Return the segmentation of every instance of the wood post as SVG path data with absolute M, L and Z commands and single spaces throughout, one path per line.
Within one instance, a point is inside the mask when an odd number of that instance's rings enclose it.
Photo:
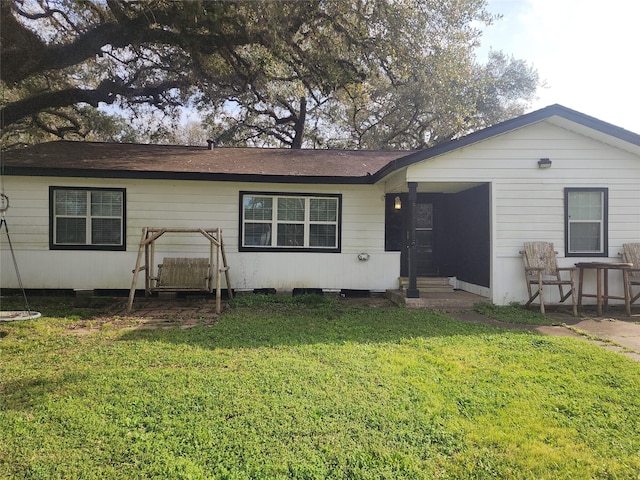
M 219 241 L 216 247 L 216 313 L 221 314 L 221 273 L 222 269 L 221 262 L 222 259 L 220 246 L 221 242 Z M 220 239 L 220 233 L 221 231 L 218 227 L 217 232 L 217 238 Z
M 138 274 L 140 270 L 140 266 L 142 258 L 142 254 L 144 246 L 144 241 L 147 235 L 147 229 L 146 227 L 142 229 L 142 235 L 139 247 L 136 263 L 135 267 L 133 271 L 133 277 L 131 286 L 129 296 L 127 307 L 127 312 L 131 312 L 132 307 L 134 299 L 137 281 Z M 146 273 L 146 278 L 148 278 L 148 270 Z
M 219 235 L 220 249 L 221 253 L 224 267 L 225 277 L 229 298 L 229 299 L 233 299 L 233 293 L 231 287 L 231 283 L 229 271 L 229 267 L 227 261 L 226 254 L 224 248 L 224 244 L 222 238 L 222 233 L 221 229 Z

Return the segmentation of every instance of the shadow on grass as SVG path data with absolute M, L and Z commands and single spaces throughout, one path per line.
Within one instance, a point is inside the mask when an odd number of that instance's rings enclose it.
M 41 313 L 42 317 L 61 318 L 70 318 L 87 319 L 104 316 L 124 305 L 126 299 L 117 297 L 89 297 L 83 301 L 72 295 L 61 295 L 33 296 L 28 296 L 28 305 L 31 311 L 36 311 Z M 20 295 L 3 295 L 1 301 L 1 310 L 8 311 L 21 311 L 26 309 L 24 298 Z
M 2 400 L 0 403 L 0 412 L 13 410 L 20 411 L 30 411 L 35 407 L 42 404 L 49 398 L 57 392 L 66 389 L 68 385 L 75 385 L 82 382 L 86 375 L 75 372 L 65 372 L 61 374 L 53 374 L 47 375 L 40 373 L 33 375 L 27 373 L 19 380 L 3 382 L 0 391 L 2 395 Z
M 328 301 L 315 304 L 266 304 L 231 308 L 221 316 L 218 322 L 210 326 L 185 329 L 140 329 L 129 331 L 120 336 L 121 341 L 162 341 L 172 343 L 184 343 L 204 348 L 219 349 L 251 348 L 318 344 L 333 344 L 356 343 L 364 344 L 385 343 L 396 343 L 414 338 L 477 335 L 501 332 L 498 328 L 456 320 L 440 312 L 429 310 L 417 310 L 394 307 L 375 308 L 368 306 L 345 306 L 337 302 Z

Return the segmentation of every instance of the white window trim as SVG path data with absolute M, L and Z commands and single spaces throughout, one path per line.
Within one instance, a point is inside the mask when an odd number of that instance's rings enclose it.
M 567 187 L 565 190 L 565 252 L 566 256 L 583 257 L 599 257 L 608 256 L 608 188 L 604 187 Z M 569 203 L 570 193 L 575 193 L 578 192 L 600 193 L 602 212 L 602 217 L 597 220 L 572 220 L 569 215 Z M 595 223 L 599 223 L 600 247 L 599 251 L 591 250 L 571 250 L 571 225 L 583 223 Z
M 126 220 L 125 210 L 126 200 L 126 193 L 124 189 L 118 188 L 65 187 L 57 186 L 52 186 L 50 196 L 51 201 L 50 210 L 51 227 L 50 230 L 50 249 L 80 249 L 103 250 L 124 250 L 126 246 L 125 224 Z M 116 216 L 102 215 L 91 215 L 91 194 L 95 192 L 117 192 L 121 194 L 122 200 L 120 215 Z M 86 241 L 83 243 L 62 243 L 57 241 L 57 221 L 62 218 L 83 218 L 86 220 L 85 225 L 85 235 Z M 69 191 L 84 192 L 86 195 L 86 211 L 85 215 L 66 215 L 62 214 L 58 215 L 56 211 L 56 201 L 58 192 Z M 112 243 L 105 244 L 101 243 L 93 243 L 92 234 L 92 219 L 120 219 L 120 243 L 116 244 Z
M 277 193 L 279 194 L 256 192 L 240 192 L 241 224 L 240 248 L 245 251 L 252 250 L 297 251 L 320 251 L 335 252 L 340 250 L 341 222 L 341 195 L 331 194 L 313 194 Z M 260 220 L 246 219 L 244 205 L 244 197 L 264 197 L 272 199 L 272 220 Z M 304 220 L 279 220 L 277 216 L 278 204 L 279 199 L 290 199 L 299 198 L 304 200 Z M 336 201 L 336 221 L 311 221 L 310 216 L 312 199 L 327 199 Z M 277 245 L 278 238 L 278 225 L 293 224 L 303 226 L 303 245 L 295 246 L 285 246 Z M 332 225 L 336 227 L 335 244 L 331 246 L 310 246 L 310 230 L 312 225 Z M 246 245 L 245 240 L 246 224 L 270 224 L 271 231 L 270 238 L 270 245 Z

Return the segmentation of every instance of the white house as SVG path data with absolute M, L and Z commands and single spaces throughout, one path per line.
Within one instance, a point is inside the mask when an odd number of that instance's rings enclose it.
M 525 241 L 553 241 L 564 267 L 582 261 L 618 261 L 622 243 L 640 242 L 640 135 L 555 104 L 438 146 L 416 152 L 218 148 L 71 142 L 51 142 L 2 153 L 3 189 L 11 205 L 5 213 L 25 289 L 129 289 L 143 227 L 222 228 L 232 288 L 239 290 L 263 289 L 385 290 L 398 288 L 399 276 L 455 277 L 459 289 L 483 295 L 498 305 L 527 299 L 520 251 Z M 166 233 L 155 245 L 155 258 L 206 256 L 209 247 L 200 237 Z M 1 239 L 1 288 L 18 287 L 7 243 Z M 619 278 L 610 278 L 611 289 L 622 289 Z

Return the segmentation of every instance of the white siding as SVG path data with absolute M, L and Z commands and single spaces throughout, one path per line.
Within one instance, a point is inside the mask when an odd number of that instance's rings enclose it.
M 527 298 L 519 251 L 525 241 L 552 241 L 558 252 L 562 266 L 571 266 L 578 261 L 593 261 L 594 258 L 564 258 L 564 187 L 604 187 L 609 188 L 608 259 L 595 258 L 599 261 L 618 261 L 622 243 L 640 241 L 640 157 L 546 122 L 540 122 L 408 167 L 406 181 L 423 182 L 449 182 L 480 181 L 490 183 L 492 195 L 492 232 L 491 247 L 492 257 L 491 288 L 492 300 L 499 305 Z M 611 274 L 610 284 L 613 291 L 622 292 L 621 281 L 616 274 Z M 551 158 L 553 167 L 539 170 L 536 162 L 541 158 Z M 587 272 L 585 289 L 594 289 L 591 272 Z
M 26 288 L 73 288 L 128 289 L 130 285 L 142 227 L 221 227 L 230 269 L 232 287 L 245 289 L 262 288 L 288 289 L 293 288 L 360 289 L 383 290 L 396 286 L 399 273 L 399 252 L 384 252 L 384 199 L 382 190 L 376 186 L 326 186 L 217 182 L 28 177 L 6 176 L 4 180 L 6 194 L 10 197 L 11 205 L 6 216 L 22 279 Z M 306 193 L 342 193 L 342 253 L 238 252 L 239 191 Z M 127 197 L 126 252 L 49 250 L 49 189 L 50 185 L 73 187 L 106 187 L 125 188 Z M 156 263 L 161 262 L 163 256 L 208 256 L 208 242 L 198 234 L 165 234 L 156 244 Z M 17 288 L 17 281 L 6 239 L 2 234 L 0 258 L 2 288 Z M 365 262 L 357 260 L 357 253 L 368 252 L 371 258 Z M 144 285 L 141 277 L 139 288 Z

